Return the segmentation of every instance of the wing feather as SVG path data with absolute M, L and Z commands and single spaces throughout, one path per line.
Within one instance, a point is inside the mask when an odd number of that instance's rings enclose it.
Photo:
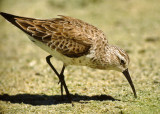
M 87 53 L 95 40 L 102 38 L 104 38 L 106 41 L 108 43 L 102 31 L 93 26 L 78 19 L 71 18 L 71 17 L 59 15 L 61 16 L 60 18 L 56 18 L 44 20 L 31 18 L 22 17 L 16 16 L 9 14 L 2 14 L 6 16 L 6 19 L 29 35 L 38 40 L 44 43 L 50 47 L 50 48 L 55 49 L 64 55 L 68 56 L 69 57 L 79 57 L 84 55 L 87 54 Z

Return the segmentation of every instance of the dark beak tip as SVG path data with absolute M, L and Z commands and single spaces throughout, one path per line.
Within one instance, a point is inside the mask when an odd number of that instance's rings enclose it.
M 137 98 L 137 96 L 135 88 L 129 73 L 128 69 L 127 69 L 122 72 L 128 81 L 131 87 L 134 94 L 134 97 Z

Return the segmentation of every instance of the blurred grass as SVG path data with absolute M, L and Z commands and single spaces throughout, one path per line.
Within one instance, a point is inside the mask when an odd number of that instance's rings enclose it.
M 60 14 L 62 15 L 66 15 L 81 19 L 94 25 L 104 31 L 107 36 L 110 43 L 123 48 L 128 52 L 131 60 L 129 69 L 138 94 L 138 98 L 134 99 L 131 89 L 128 84 L 128 83 L 121 73 L 113 71 L 104 71 L 91 69 L 86 67 L 70 66 L 65 70 L 66 80 L 69 89 L 72 94 L 77 94 L 80 96 L 86 96 L 91 97 L 95 95 L 107 95 L 119 100 L 121 101 L 116 101 L 106 100 L 102 101 L 94 100 L 82 100 L 78 102 L 74 102 L 75 106 L 73 108 L 70 104 L 64 103 L 57 104 L 51 103 L 53 105 L 38 105 L 34 106 L 28 99 L 23 98 L 30 103 L 20 102 L 16 99 L 0 101 L 0 113 L 146 113 L 160 113 L 160 61 L 159 57 L 160 53 L 160 9 L 158 0 L 123 0 L 119 1 L 115 0 L 58 0 L 29 0 L 25 1 L 19 0 L 0 0 L 0 11 L 6 12 L 22 16 L 40 18 L 53 18 Z M 31 97 L 33 95 L 46 95 L 43 100 L 38 102 L 48 101 L 44 99 L 51 98 L 48 96 L 60 95 L 60 89 L 58 83 L 57 85 L 58 80 L 45 61 L 45 58 L 48 54 L 31 43 L 25 34 L 0 17 L 0 98 L 6 94 L 8 94 L 7 98 L 8 98 L 20 95 L 24 98 L 25 94 L 30 94 L 30 100 L 34 100 L 35 97 Z M 53 59 L 52 60 L 53 63 L 58 70 L 62 68 L 62 63 Z

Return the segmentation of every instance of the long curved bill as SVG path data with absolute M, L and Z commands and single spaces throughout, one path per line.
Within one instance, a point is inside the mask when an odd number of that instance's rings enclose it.
M 135 98 L 137 98 L 137 96 L 135 88 L 129 73 L 128 69 L 127 69 L 122 72 L 128 81 L 131 87 L 134 94 Z

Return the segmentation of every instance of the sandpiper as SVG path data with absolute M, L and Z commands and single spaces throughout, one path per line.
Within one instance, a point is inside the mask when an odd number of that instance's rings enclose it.
M 63 95 L 63 86 L 70 102 L 72 101 L 71 97 L 64 79 L 64 71 L 66 66 L 71 65 L 77 65 L 86 66 L 97 69 L 108 70 L 116 70 L 122 72 L 125 76 L 129 83 L 131 87 L 135 97 L 137 97 L 135 88 L 130 76 L 128 69 L 129 61 L 129 57 L 125 51 L 115 46 L 109 44 L 106 37 L 103 32 L 94 26 L 82 21 L 83 20 L 76 19 L 71 17 L 60 15 L 59 14 L 60 18 L 46 19 L 39 19 L 17 16 L 2 12 L 0 12 L 1 15 L 7 20 L 20 29 L 28 35 L 30 40 L 36 44 L 38 46 L 49 53 L 50 55 L 46 57 L 46 60 L 49 65 L 55 73 L 58 76 L 61 87 L 61 95 Z M 63 66 L 60 75 L 51 63 L 49 59 L 53 56 L 57 59 L 63 62 Z

